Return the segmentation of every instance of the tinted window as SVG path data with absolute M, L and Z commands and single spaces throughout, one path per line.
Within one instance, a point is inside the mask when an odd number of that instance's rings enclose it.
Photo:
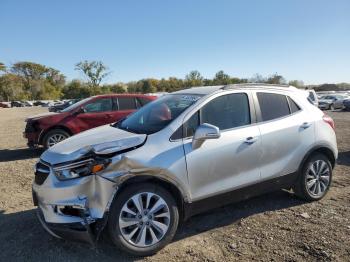
M 250 112 L 248 99 L 247 95 L 242 93 L 236 94 L 231 94 L 218 97 L 214 99 L 204 106 L 201 110 L 201 123 L 208 123 L 217 126 L 221 130 L 223 130 L 250 124 Z
M 93 102 L 86 105 L 84 107 L 85 112 L 89 113 L 94 112 L 99 112 L 112 111 L 112 102 L 111 98 L 102 98 L 98 99 L 93 101 Z
M 118 98 L 119 110 L 131 110 L 136 109 L 135 99 L 132 97 L 120 97 Z
M 264 121 L 266 121 L 274 119 L 285 116 L 290 114 L 289 108 L 286 96 L 278 94 L 270 93 L 262 93 L 258 92 L 257 95 L 260 107 L 263 122 Z
M 290 108 L 290 112 L 293 113 L 294 113 L 300 110 L 300 107 L 293 101 L 295 100 L 292 100 L 289 96 L 288 99 Z
M 141 104 L 143 106 L 147 104 L 152 101 L 152 100 L 144 98 L 145 97 L 141 97 L 137 98 L 138 100 Z
M 199 95 L 191 95 L 176 94 L 172 95 L 167 95 L 160 98 L 150 103 L 143 107 L 133 114 L 128 117 L 124 120 L 116 124 L 115 127 L 136 133 L 149 134 L 155 133 L 162 129 L 169 124 L 175 119 L 184 111 L 189 107 L 193 105 L 201 96 Z

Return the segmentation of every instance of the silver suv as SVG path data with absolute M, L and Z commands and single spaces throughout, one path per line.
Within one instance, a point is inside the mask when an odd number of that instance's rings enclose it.
M 33 185 L 33 200 L 38 209 L 38 216 L 44 228 L 54 236 L 96 243 L 104 227 L 108 232 L 116 246 L 135 255 L 149 255 L 156 252 L 172 240 L 180 222 L 199 212 L 280 188 L 293 189 L 295 194 L 308 201 L 319 200 L 326 194 L 331 183 L 332 173 L 338 153 L 333 120 L 309 102 L 304 92 L 292 87 L 245 84 L 239 85 L 201 87 L 183 90 L 163 96 L 142 108 L 125 119 L 114 124 L 95 128 L 67 139 L 44 152 L 36 165 L 35 178 Z

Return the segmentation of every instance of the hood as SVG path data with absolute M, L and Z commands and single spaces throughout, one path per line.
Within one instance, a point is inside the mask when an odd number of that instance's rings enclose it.
M 32 116 L 27 118 L 26 121 L 33 120 L 37 120 L 43 118 L 54 116 L 58 115 L 60 113 L 51 112 L 47 112 L 49 113 L 36 114 L 38 115 Z
M 78 134 L 67 139 L 55 145 L 47 150 L 42 154 L 41 159 L 51 164 L 56 164 L 75 160 L 85 155 L 90 152 L 101 155 L 113 153 L 135 147 L 141 145 L 145 141 L 147 136 L 144 134 L 135 134 L 113 127 L 110 125 L 105 125 Z
M 333 103 L 333 100 L 329 99 L 319 99 L 319 103 Z

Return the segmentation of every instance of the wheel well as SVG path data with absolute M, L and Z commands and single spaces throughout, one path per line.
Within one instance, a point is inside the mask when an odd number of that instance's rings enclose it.
M 155 184 L 162 187 L 168 191 L 174 198 L 178 207 L 179 211 L 180 218 L 182 219 L 184 214 L 184 200 L 181 191 L 173 184 L 172 183 L 159 178 L 153 177 L 154 176 L 140 175 L 142 176 L 137 176 L 130 178 L 121 184 L 119 188 L 118 192 L 115 197 L 123 191 L 129 185 L 133 185 L 146 182 Z
M 47 133 L 55 129 L 59 129 L 63 130 L 69 134 L 69 135 L 73 135 L 73 132 L 72 134 L 71 130 L 64 126 L 53 126 L 46 130 L 40 135 L 39 144 L 42 144 L 43 142 L 43 140 Z
M 326 156 L 329 160 L 332 166 L 333 169 L 335 165 L 335 157 L 333 151 L 327 147 L 319 147 L 310 151 L 305 157 L 302 162 L 301 169 L 307 159 L 316 153 L 320 153 Z
M 333 169 L 335 166 L 335 158 L 334 154 L 331 149 L 330 149 L 326 147 L 322 147 L 317 149 L 316 150 L 312 152 L 314 153 L 317 152 L 325 155 L 326 156 L 327 156 L 331 163 Z

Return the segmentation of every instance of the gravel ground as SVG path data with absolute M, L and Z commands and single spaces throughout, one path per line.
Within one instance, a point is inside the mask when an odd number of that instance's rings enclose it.
M 243 202 L 223 207 L 192 218 L 181 227 L 173 242 L 154 256 L 145 258 L 146 261 L 245 261 L 249 260 L 268 261 L 350 261 L 350 112 L 329 112 L 335 121 L 339 150 L 339 158 L 334 174 L 333 183 L 330 191 L 324 199 L 318 202 L 308 203 L 299 200 L 289 193 L 284 191 L 272 193 Z M 107 237 L 103 237 L 96 249 L 87 245 L 56 239 L 47 234 L 41 227 L 35 216 L 31 198 L 31 185 L 33 178 L 33 166 L 41 153 L 26 148 L 26 142 L 22 135 L 24 128 L 24 119 L 28 116 L 48 110 L 40 107 L 26 108 L 0 109 L 0 257 L 0 261 L 75 261 L 80 260 L 91 261 L 100 260 L 109 261 L 128 260 L 132 261 L 136 259 L 118 251 L 110 243 Z

